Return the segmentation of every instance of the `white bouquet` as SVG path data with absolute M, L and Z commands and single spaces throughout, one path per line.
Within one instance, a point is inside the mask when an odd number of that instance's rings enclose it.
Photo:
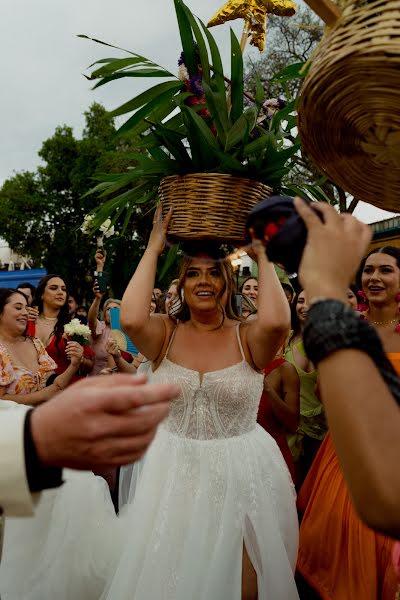
M 73 341 L 77 342 L 82 345 L 89 345 L 89 338 L 91 333 L 90 328 L 86 325 L 82 324 L 76 317 L 64 326 L 64 333 L 66 337 L 69 341 Z
M 97 244 L 100 249 L 103 245 L 103 241 L 104 237 L 108 238 L 116 234 L 114 226 L 111 224 L 111 220 L 109 218 L 103 222 L 99 228 L 101 235 L 97 236 Z M 85 235 L 89 235 L 91 233 L 93 226 L 94 216 L 89 214 L 84 217 L 84 221 L 80 229 Z
M 99 229 L 106 238 L 110 237 L 115 234 L 115 231 L 114 226 L 111 225 L 111 220 L 107 219 L 100 227 Z
M 84 216 L 84 221 L 80 228 L 83 234 L 88 235 L 90 234 L 92 228 L 92 224 L 94 219 L 93 215 L 89 215 Z

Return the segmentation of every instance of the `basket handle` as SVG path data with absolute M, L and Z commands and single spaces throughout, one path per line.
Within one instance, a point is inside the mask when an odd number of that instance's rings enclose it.
M 335 3 L 330 0 L 304 0 L 314 12 L 329 26 L 333 26 L 342 14 L 340 9 Z

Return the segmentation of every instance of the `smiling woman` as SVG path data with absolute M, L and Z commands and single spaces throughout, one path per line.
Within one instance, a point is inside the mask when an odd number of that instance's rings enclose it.
M 399 312 L 400 290 L 400 249 L 390 246 L 385 246 L 372 250 L 362 262 L 359 271 L 359 277 L 366 300 L 368 304 L 368 308 L 364 315 L 378 330 L 386 348 L 390 352 L 396 352 L 400 349 L 398 333 L 400 332 L 400 316 Z
M 79 358 L 76 352 L 71 352 L 71 361 L 68 369 L 63 375 L 54 378 L 51 384 L 47 385 L 57 366 L 48 354 L 40 340 L 25 335 L 28 320 L 27 299 L 22 293 L 2 288 L 0 292 L 0 398 L 7 400 L 12 400 L 18 403 L 35 405 L 49 399 L 68 384 L 72 377 L 79 367 Z
M 292 332 L 284 352 L 285 359 L 295 367 L 300 379 L 300 422 L 297 431 L 288 437 L 288 441 L 295 464 L 295 477 L 296 483 L 299 487 L 306 476 L 321 443 L 327 432 L 327 427 L 322 404 L 316 393 L 318 375 L 317 371 L 305 354 L 302 337 L 303 329 L 306 321 L 308 309 L 308 300 L 304 291 L 300 291 L 292 305 Z
M 258 282 L 257 278 L 253 277 L 247 277 L 241 285 L 240 292 L 244 295 L 250 298 L 250 299 L 257 309 L 258 287 Z
M 207 244 L 183 259 L 177 289 L 183 305 L 174 318 L 167 314 L 150 314 L 149 308 L 153 291 L 158 257 L 163 252 L 169 217 L 162 222 L 158 212 L 147 248 L 122 300 L 121 324 L 136 346 L 152 363 L 151 380 L 155 382 L 173 381 L 180 386 L 180 394 L 172 404 L 170 414 L 160 427 L 144 462 L 122 470 L 120 499 L 128 530 L 137 534 L 127 542 L 106 598 L 127 597 L 154 598 L 165 597 L 165 582 L 168 582 L 168 597 L 177 600 L 212 598 L 235 598 L 245 600 L 256 598 L 276 597 L 294 600 L 297 596 L 293 573 L 297 543 L 297 522 L 292 481 L 284 460 L 273 439 L 256 422 L 259 401 L 263 387 L 262 368 L 273 359 L 288 331 L 290 309 L 272 264 L 267 261 L 263 247 L 256 250 L 259 266 L 259 299 L 257 317 L 252 321 L 240 319 L 234 310 L 234 278 L 231 265 Z M 145 548 L 140 539 L 155 540 Z M 157 565 L 158 577 L 154 579 L 154 565 Z
M 50 274 L 40 279 L 32 305 L 37 306 L 39 315 L 35 323 L 30 326 L 30 334 L 37 336 L 44 345 L 48 353 L 56 364 L 55 372 L 60 375 L 68 370 L 72 354 L 76 355 L 79 360 L 78 367 L 70 380 L 71 383 L 88 374 L 94 367 L 94 352 L 88 345 L 82 346 L 76 342 L 67 342 L 64 336 L 64 326 L 70 321 L 67 286 L 62 278 L 54 274 Z

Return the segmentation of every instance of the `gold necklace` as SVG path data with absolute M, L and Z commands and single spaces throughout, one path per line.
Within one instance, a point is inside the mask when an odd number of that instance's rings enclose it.
M 48 321 L 53 322 L 57 321 L 58 317 L 47 317 L 44 315 L 40 315 L 40 319 Z
M 371 321 L 374 325 L 383 326 L 396 323 L 398 322 L 398 319 L 390 319 L 392 320 L 382 321 Z

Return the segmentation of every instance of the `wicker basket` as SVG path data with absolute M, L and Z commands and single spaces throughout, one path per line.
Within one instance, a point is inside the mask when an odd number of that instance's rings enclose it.
M 225 174 L 203 173 L 180 176 L 170 176 L 163 179 L 160 184 L 159 193 L 163 208 L 164 216 L 172 206 L 173 211 L 171 220 L 168 230 L 168 238 L 172 241 L 184 241 L 209 240 L 233 244 L 237 246 L 244 245 L 248 240 L 245 226 L 248 213 L 255 205 L 259 201 L 271 195 L 272 189 L 264 184 L 251 180 Z
M 400 187 L 400 0 L 342 0 L 343 14 L 321 42 L 303 86 L 299 108 L 299 128 L 304 148 L 312 159 L 332 180 L 357 198 L 387 210 L 400 212 L 400 202 L 398 198 Z

